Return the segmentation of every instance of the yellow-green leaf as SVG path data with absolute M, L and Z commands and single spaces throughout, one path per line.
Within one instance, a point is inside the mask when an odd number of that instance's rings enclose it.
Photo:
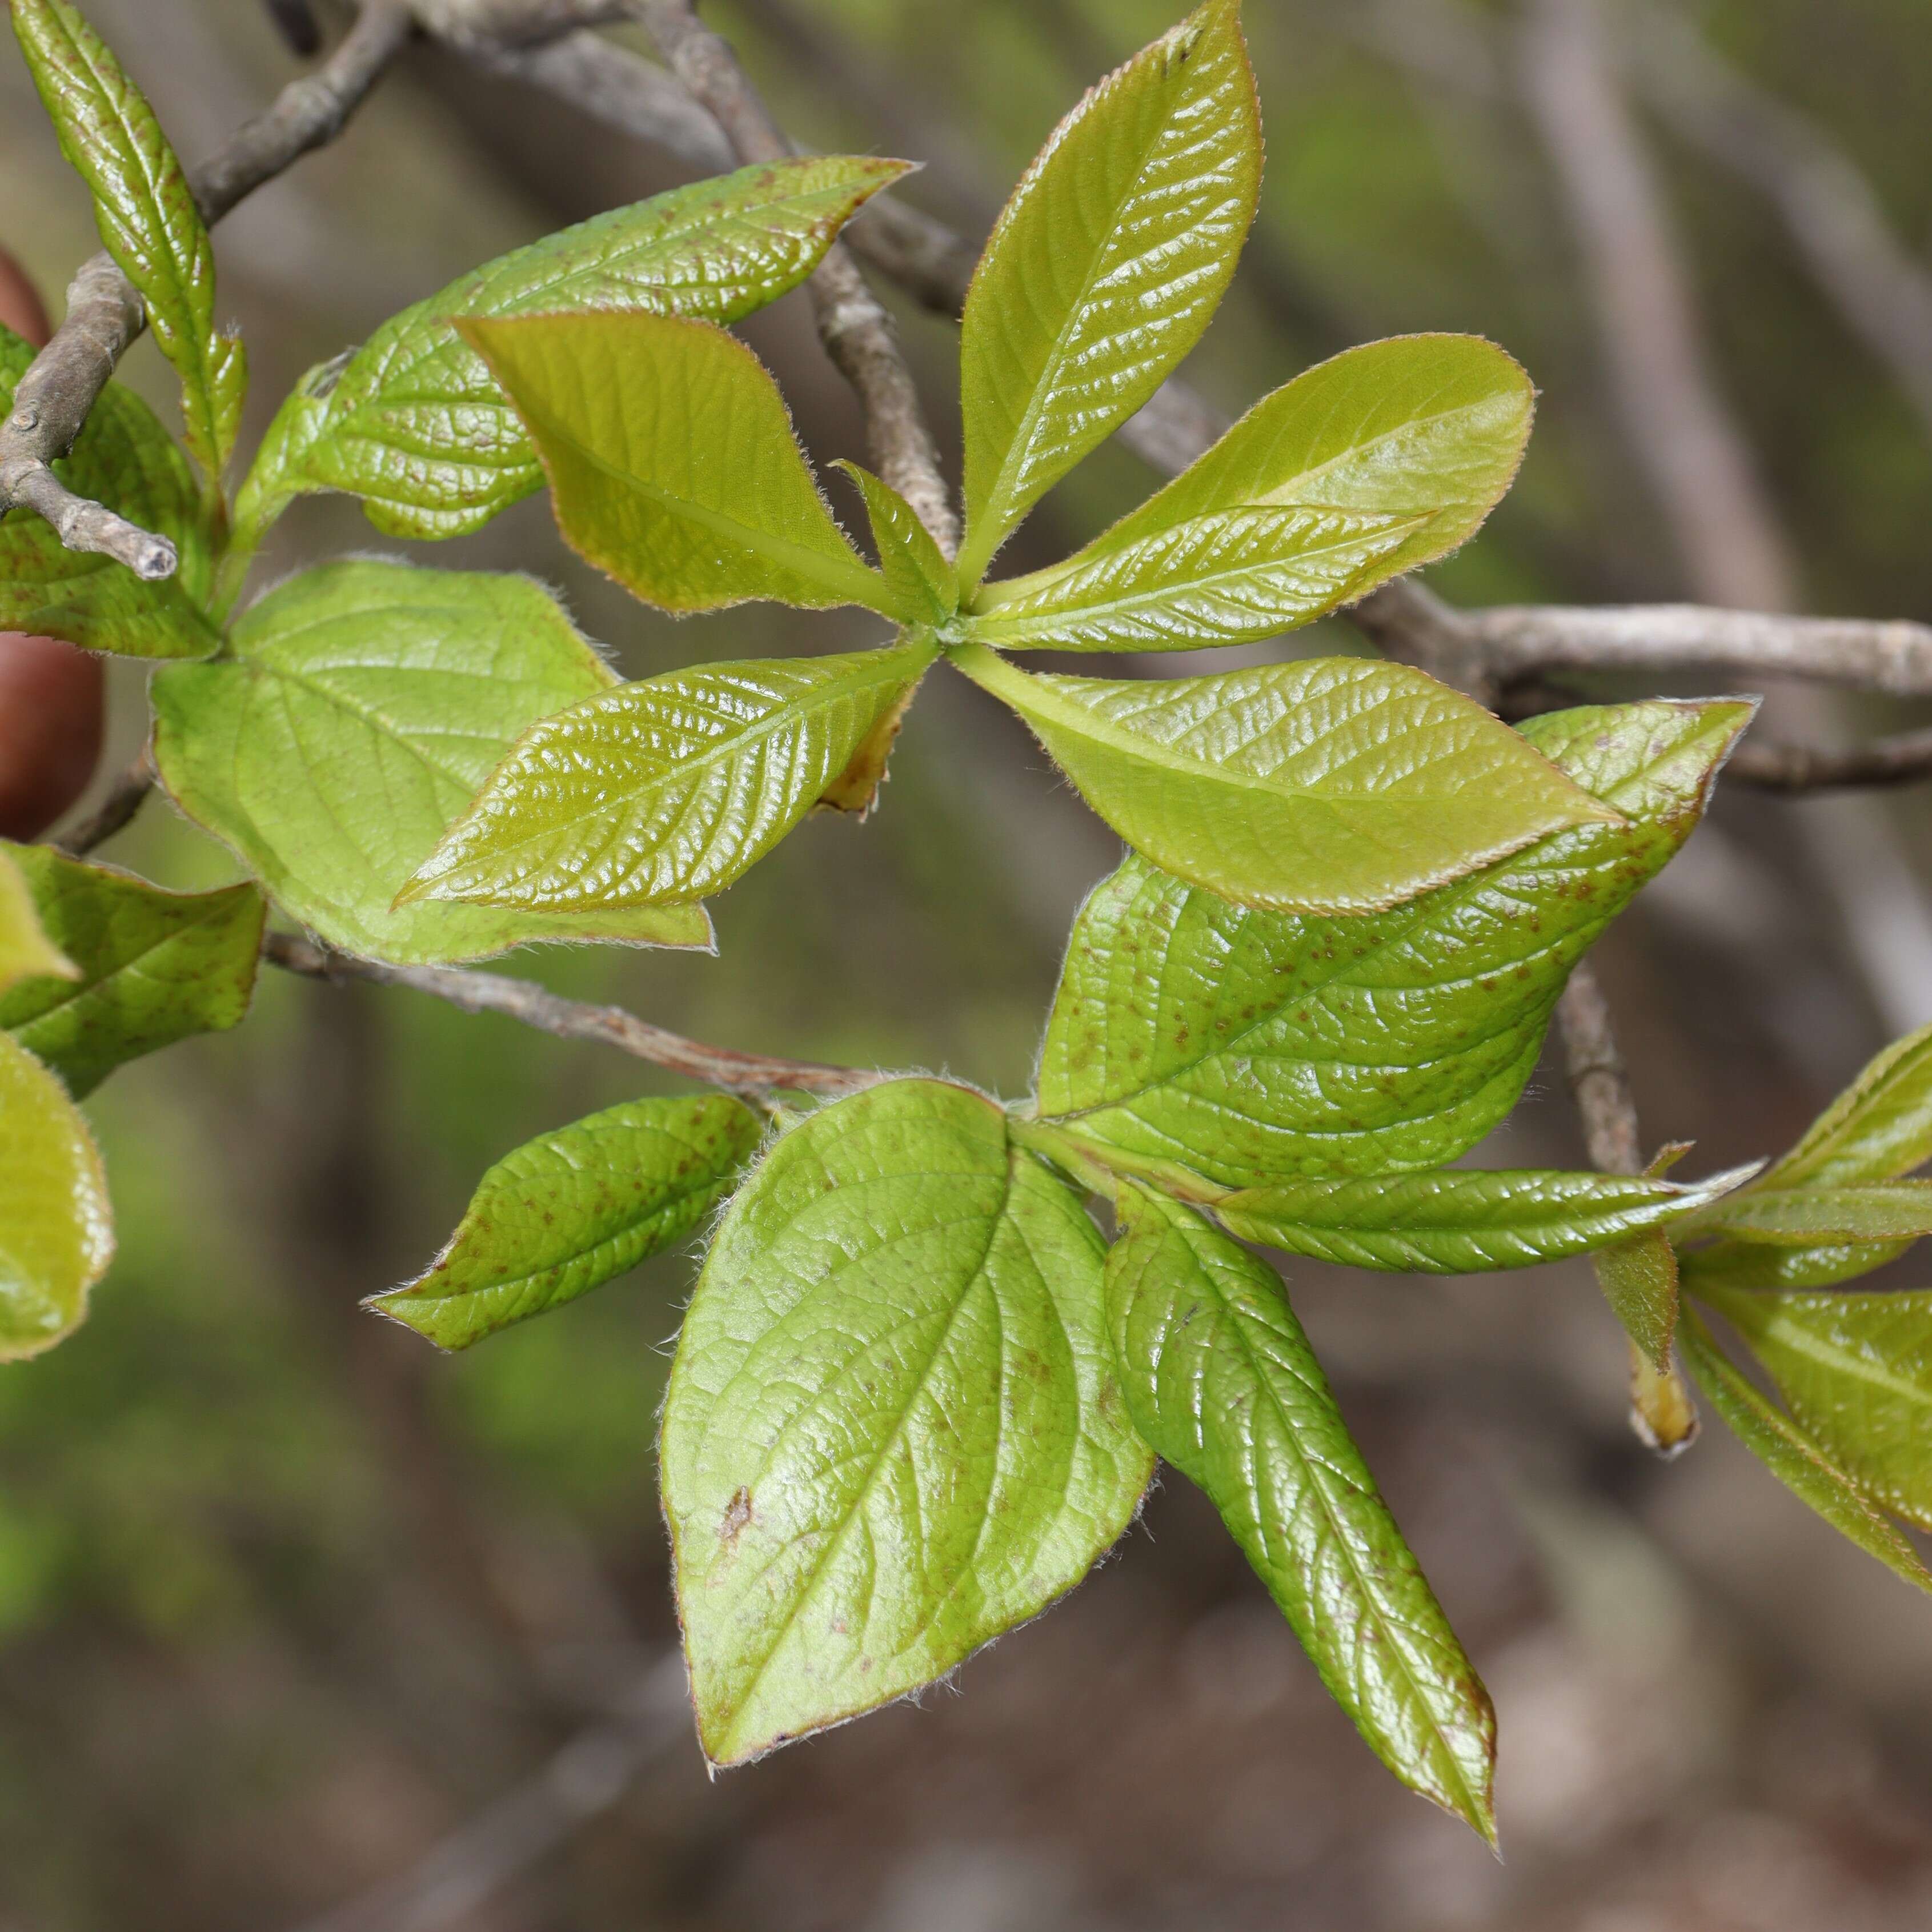
M 1665 1234 L 1654 1230 L 1594 1256 L 1593 1265 L 1600 1288 L 1632 1342 L 1660 1375 L 1668 1371 L 1679 1315 L 1678 1267 L 1673 1246 Z
M 88 1292 L 105 1270 L 114 1250 L 111 1214 L 100 1158 L 86 1125 L 54 1076 L 8 1035 L 0 1032 L 0 1361 L 16 1360 L 40 1353 L 62 1340 L 84 1319 Z
M 1261 164 L 1259 113 L 1234 0 L 1211 0 L 1095 87 L 1060 124 L 1016 188 L 987 244 L 964 304 L 961 347 L 967 532 L 958 565 L 962 584 L 976 585 L 1005 536 L 1044 491 L 1141 406 L 1200 337 L 1228 284 L 1257 203 Z
M 80 976 L 80 969 L 62 952 L 46 934 L 28 885 L 10 852 L 0 848 L 0 996 L 22 981 L 46 976 L 71 982 Z
M 1521 736 L 1470 700 L 1410 667 L 1364 658 L 1313 659 L 1208 676 L 1129 682 L 1024 674 L 982 646 L 965 645 L 950 652 L 956 665 L 1022 714 L 1092 807 L 1127 842 L 1167 872 L 1243 904 L 1306 913 L 1355 913 L 1392 906 L 1565 827 L 1618 818 Z
M 915 641 L 890 649 L 796 659 L 746 662 L 670 673 L 600 694 L 537 722 L 518 741 L 480 794 L 402 890 L 398 904 L 450 900 L 550 913 L 688 902 L 726 887 L 786 835 L 842 775 L 881 723 L 893 718 L 935 655 L 930 644 Z
M 958 588 L 956 573 L 910 506 L 892 486 L 854 462 L 840 458 L 833 466 L 846 472 L 860 490 L 866 509 L 888 595 L 880 602 L 888 614 L 908 626 L 932 627 L 947 622 L 958 608 Z
M 882 608 L 886 584 L 852 549 L 820 495 L 775 382 L 748 348 L 715 324 L 639 312 L 557 315 L 458 325 L 514 401 L 546 468 L 559 527 L 574 549 L 646 602 L 678 612 L 712 610 L 758 598 L 816 608 L 850 603 Z

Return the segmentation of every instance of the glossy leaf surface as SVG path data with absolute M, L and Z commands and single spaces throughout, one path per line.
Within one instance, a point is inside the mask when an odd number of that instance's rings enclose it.
M 1932 1293 L 1754 1294 L 1720 1290 L 1704 1296 L 1735 1328 L 1767 1369 L 1799 1422 L 1844 1470 L 1884 1507 L 1922 1528 L 1932 1528 Z
M 776 384 L 748 347 L 711 323 L 638 313 L 556 316 L 460 325 L 516 404 L 547 470 L 558 526 L 572 548 L 647 602 L 677 612 L 713 610 L 758 598 L 812 608 L 883 603 L 886 586 L 852 549 L 819 492 Z
M 246 1015 L 254 983 L 266 909 L 260 892 L 248 884 L 191 895 L 167 892 L 113 868 L 75 860 L 46 847 L 24 846 L 12 851 L 32 890 L 43 924 L 80 970 L 74 980 L 41 980 L 0 993 L 0 1024 L 59 1074 L 72 1096 L 82 1097 L 118 1065 L 196 1034 L 233 1027 Z
M 1616 817 L 1491 714 L 1442 684 L 1406 666 L 1366 658 L 1314 659 L 1192 679 L 1125 682 L 1022 673 L 982 646 L 966 646 L 952 654 L 958 668 L 1019 712 L 1094 809 L 1130 844 L 1167 872 L 1240 904 L 1311 913 L 1359 912 L 1388 907 L 1563 827 Z
M 710 922 L 700 908 L 543 916 L 449 905 L 392 909 L 394 896 L 529 724 L 615 682 L 546 592 L 522 578 L 417 571 L 400 564 L 349 561 L 304 572 L 256 603 L 233 628 L 231 658 L 214 664 L 172 667 L 155 680 L 156 754 L 164 783 L 188 814 L 232 847 L 279 906 L 329 943 L 352 952 L 405 963 L 482 958 L 529 940 L 609 940 L 635 944 L 707 945 Z
M 1739 1241 L 1798 1247 L 1850 1243 L 1908 1241 L 1932 1232 L 1932 1183 L 1907 1180 L 1862 1184 L 1755 1190 L 1712 1207 L 1698 1218 L 1699 1229 L 1720 1229 Z
M 1892 1181 L 1932 1159 L 1932 1028 L 1926 1028 L 1894 1042 L 1875 1057 L 1789 1152 L 1766 1169 L 1750 1194 L 1798 1187 L 1833 1187 Z M 1870 1272 L 1905 1253 L 1910 1241 L 1864 1239 L 1842 1245 L 1774 1246 L 1763 1242 L 1722 1239 L 1682 1257 L 1688 1282 L 1750 1288 L 1801 1288 L 1827 1286 Z
M 1117 651 L 1188 650 L 1256 640 L 1296 626 L 1358 596 L 1386 574 L 1381 562 L 1403 547 L 1414 521 L 1372 514 L 1295 507 L 1222 510 L 1177 524 L 1055 572 L 1042 584 L 1028 578 L 983 587 L 964 627 L 965 636 L 1003 647 Z
M 179 560 L 175 576 L 149 583 L 106 556 L 67 550 L 38 514 L 21 508 L 0 518 L 0 627 L 59 638 L 88 649 L 152 658 L 199 658 L 212 653 L 220 638 L 200 608 L 210 589 L 212 568 L 197 488 L 185 460 L 146 404 L 123 385 L 113 382 L 101 393 L 69 454 L 52 465 L 56 475 L 77 494 L 102 503 L 176 545 Z M 10 412 L 14 387 L 34 358 L 32 346 L 0 325 L 0 418 Z
M 1006 535 L 1043 493 L 1142 405 L 1200 337 L 1226 287 L 1257 204 L 1262 161 L 1258 110 L 1234 0 L 1213 0 L 1098 84 L 1062 122 L 1017 186 L 990 236 L 966 299 L 961 344 L 967 534 L 959 561 L 962 582 L 976 584 Z
M 1112 1163 L 1179 1162 L 1230 1187 L 1297 1178 L 1343 1178 L 1441 1166 L 1465 1152 L 1508 1114 L 1534 1066 L 1551 1010 L 1572 964 L 1641 884 L 1664 865 L 1695 826 L 1718 765 L 1751 714 L 1748 704 L 1663 701 L 1555 713 L 1532 722 L 1525 734 L 1580 784 L 1628 817 L 1567 831 L 1386 914 L 1334 921 L 1246 910 L 1175 880 L 1135 856 L 1090 896 L 1076 922 L 1042 1053 L 1038 1107 Z
M 1342 1182 L 1305 1181 L 1239 1190 L 1214 1202 L 1216 1215 L 1239 1238 L 1346 1265 L 1408 1272 L 1463 1274 L 1527 1266 L 1600 1249 L 1672 1220 L 1736 1185 L 1740 1176 L 1727 1174 L 1693 1186 L 1589 1172 L 1441 1169 Z
M 1534 389 L 1526 372 L 1505 352 L 1479 338 L 1451 334 L 1396 338 L 1351 349 L 1306 371 L 1259 402 L 1179 476 L 1064 563 L 993 589 L 1004 596 L 1038 590 L 1196 520 L 1241 507 L 1303 508 L 1392 519 L 1405 527 L 1400 542 L 1382 555 L 1360 588 L 1443 556 L 1469 537 L 1508 488 L 1522 457 L 1534 412 Z
M 111 1213 L 99 1156 L 85 1123 L 54 1076 L 9 1035 L 0 1032 L 0 1363 L 37 1354 L 63 1339 L 84 1319 L 88 1292 L 105 1270 L 113 1251 Z
M 421 1276 L 368 1303 L 446 1350 L 464 1348 L 501 1329 L 562 1306 L 680 1241 L 700 1227 L 758 1148 L 760 1118 L 740 1101 L 719 1094 L 694 1097 L 644 1100 L 615 1106 L 525 1144 L 488 1170 L 446 1249 Z
M 910 506 L 892 486 L 855 463 L 840 458 L 833 466 L 846 472 L 861 493 L 886 589 L 881 607 L 905 625 L 932 626 L 946 622 L 958 608 L 958 592 L 956 573 Z
M 13 22 L 33 78 L 56 128 L 63 154 L 90 188 L 103 244 L 142 297 L 156 340 L 181 377 L 188 442 L 208 477 L 218 476 L 231 451 L 245 391 L 245 362 L 240 343 L 214 327 L 214 267 L 212 247 L 182 166 L 164 136 L 146 100 L 98 34 L 68 0 L 13 0 Z
M 70 982 L 78 976 L 80 969 L 59 950 L 46 932 L 26 880 L 9 848 L 0 844 L 0 1000 L 22 980 L 51 976 Z
M 1106 1293 L 1109 1326 L 1130 1414 L 1155 1450 L 1207 1492 L 1336 1696 L 1369 1744 L 1400 1778 L 1493 1840 L 1494 1718 L 1488 1696 L 1353 1442 L 1322 1370 L 1274 1273 L 1186 1206 L 1126 1183 L 1117 1204 L 1123 1232 L 1107 1259 Z
M 1126 1526 L 1150 1472 L 1151 1458 L 1125 1419 L 1104 1328 L 1101 1240 L 1078 1198 L 1010 1139 L 1000 1110 L 974 1092 L 927 1079 L 880 1085 L 813 1114 L 779 1142 L 733 1200 L 705 1265 L 681 1336 L 664 1413 L 661 1472 L 700 1739 L 714 1762 L 733 1762 L 915 1690 L 1070 1588 Z
M 1844 1534 L 1922 1591 L 1932 1593 L 1932 1579 L 1908 1539 L 1807 1432 L 1772 1405 L 1724 1354 L 1694 1310 L 1686 1309 L 1680 1332 L 1682 1352 L 1699 1386 L 1744 1445 L 1802 1500 Z
M 892 716 L 934 657 L 930 646 L 916 643 L 890 650 L 697 668 L 620 687 L 542 721 L 524 736 L 406 888 L 406 900 L 446 900 L 562 912 L 686 902 L 726 887 L 791 830 L 847 766 L 877 726 Z
M 239 520 L 260 527 L 301 490 L 330 488 L 360 495 L 377 526 L 398 536 L 440 538 L 478 529 L 500 510 L 541 487 L 543 476 L 522 424 L 478 352 L 458 334 L 456 320 L 591 310 L 640 310 L 730 322 L 773 300 L 808 276 L 846 220 L 873 194 L 904 173 L 906 164 L 872 157 L 796 158 L 740 170 L 595 217 L 486 265 L 386 322 L 345 366 L 319 371 L 291 398 L 269 433 L 239 509 Z

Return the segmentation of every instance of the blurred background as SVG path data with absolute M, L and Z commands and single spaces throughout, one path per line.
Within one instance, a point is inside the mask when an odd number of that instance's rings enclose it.
M 1446 1284 L 1294 1266 L 1289 1286 L 1384 1489 L 1496 1699 L 1504 1862 L 1396 1785 L 1360 1744 L 1200 1496 L 1168 1477 L 1116 1555 L 1073 1597 L 922 1699 L 709 1782 L 682 1712 L 651 1438 L 691 1258 L 674 1256 L 454 1360 L 356 1307 L 434 1254 L 484 1167 L 528 1136 L 661 1083 L 648 1068 L 393 991 L 265 976 L 248 1024 L 128 1068 L 92 1101 L 121 1219 L 120 1256 L 75 1340 L 0 1376 L 0 1932 L 1871 1932 L 1932 1924 L 1932 1613 L 1794 1502 L 1715 1425 L 1666 1467 L 1625 1426 L 1623 1342 L 1581 1264 Z M 1522 479 L 1479 541 L 1429 579 L 1460 602 L 1714 600 L 1864 615 L 1932 616 L 1932 24 L 1922 1 L 1250 0 L 1269 150 L 1262 214 L 1230 300 L 1186 373 L 1231 412 L 1344 344 L 1408 329 L 1474 330 L 1514 350 L 1544 391 Z M 814 820 L 717 905 L 719 956 L 540 953 L 512 968 L 746 1048 L 936 1070 L 1022 1096 L 1071 914 L 1118 852 L 1012 719 L 956 678 L 931 681 L 869 824 Z M 1697 1172 L 1779 1149 L 1879 1046 L 1932 1015 L 1924 795 L 1790 802 L 1736 789 L 1599 950 L 1649 1139 L 1694 1138 Z M 223 305 L 250 341 L 254 434 L 298 374 L 467 267 L 552 229 L 686 178 L 677 164 L 538 93 L 424 48 L 385 85 L 340 143 L 261 192 L 218 230 Z M 1172 21 L 1180 0 L 746 0 L 710 10 L 800 139 L 925 160 L 902 194 L 974 234 L 1077 92 Z M 634 676 L 694 661 L 868 643 L 872 620 L 748 608 L 678 625 L 635 605 L 563 550 L 540 497 L 424 562 L 538 572 Z M 301 69 L 258 0 L 88 0 L 191 163 Z M 0 47 L 0 232 L 52 300 L 95 241 L 11 43 Z M 818 458 L 862 454 L 855 415 L 794 296 L 749 324 Z M 1012 548 L 1014 568 L 1063 554 L 1150 488 L 1150 473 L 1109 448 L 1050 497 Z M 1583 1163 L 1561 1075 L 1551 1063 L 1480 1165 Z M 154 806 L 105 856 L 183 886 L 231 875 L 224 854 Z M 307 499 L 284 520 L 259 583 L 327 554 L 388 550 L 346 499 Z M 1817 741 L 1919 721 L 1900 706 L 1772 692 L 1774 728 Z M 952 333 L 909 311 L 902 328 L 944 440 L 957 429 Z M 109 772 L 146 729 L 140 671 L 115 665 Z M 143 342 L 124 376 L 172 410 L 166 365 Z M 1281 652 L 1366 648 L 1339 622 L 1282 641 Z

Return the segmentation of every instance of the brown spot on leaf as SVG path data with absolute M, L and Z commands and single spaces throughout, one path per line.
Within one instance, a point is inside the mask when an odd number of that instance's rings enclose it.
M 741 1485 L 734 1492 L 724 1512 L 718 1532 L 720 1540 L 728 1548 L 734 1547 L 740 1535 L 751 1521 L 753 1514 L 752 1495 L 748 1488 Z

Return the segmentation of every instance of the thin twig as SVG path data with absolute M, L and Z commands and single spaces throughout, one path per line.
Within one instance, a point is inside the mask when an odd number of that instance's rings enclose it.
M 879 473 L 902 494 L 946 554 L 956 551 L 959 533 L 957 518 L 913 378 L 899 348 L 889 314 L 867 284 L 849 249 L 835 242 L 808 284 L 819 334 L 828 354 L 857 393 L 866 418 L 868 452 Z M 748 164 L 786 158 L 794 151 L 724 40 L 701 25 L 688 0 L 637 0 L 636 10 L 674 74 L 722 126 L 739 160 Z
M 1726 782 L 1772 791 L 1798 794 L 1826 790 L 1905 784 L 1932 777 L 1932 729 L 1900 733 L 1842 749 L 1775 742 L 1749 742 L 1740 746 L 1725 766 Z
M 57 849 L 76 857 L 89 854 L 130 823 L 156 783 L 158 776 L 148 748 L 145 746 L 94 812 L 52 842 Z
M 468 1013 L 496 1013 L 559 1037 L 584 1040 L 610 1046 L 663 1069 L 748 1097 L 792 1090 L 834 1096 L 856 1092 L 889 1077 L 880 1072 L 751 1054 L 704 1044 L 650 1023 L 620 1006 L 596 1005 L 559 996 L 533 982 L 494 973 L 428 965 L 397 966 L 326 950 L 302 938 L 272 932 L 264 941 L 262 957 L 269 963 L 299 975 L 334 981 L 358 980 L 406 987 L 442 1000 Z
M 672 1652 L 642 1676 L 623 1710 L 586 1727 L 562 1747 L 541 1770 L 499 1798 L 434 1846 L 408 1872 L 306 1923 L 300 1932 L 432 1932 L 466 1920 L 500 1889 L 564 1843 L 574 1832 L 616 1804 L 640 1775 L 688 1734 L 688 1696 L 683 1659 Z
M 68 490 L 48 466 L 70 448 L 119 360 L 146 324 L 143 304 L 131 284 L 104 252 L 85 263 L 70 286 L 67 316 L 16 386 L 11 412 L 0 426 L 0 514 L 17 506 L 41 514 L 68 548 L 108 555 L 150 581 L 172 575 L 178 562 L 172 543 Z M 323 67 L 286 86 L 268 109 L 242 128 L 214 157 L 190 175 L 190 185 L 206 220 L 212 224 L 253 190 L 308 152 L 334 138 L 412 32 L 412 16 L 405 0 L 367 0 L 350 33 Z

